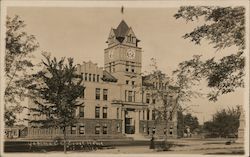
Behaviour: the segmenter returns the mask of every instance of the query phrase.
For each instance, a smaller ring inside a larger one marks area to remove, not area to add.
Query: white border
[[[113,156],[122,156],[120,157],[128,156],[132,157],[145,156],[152,156],[157,155],[155,154],[150,155],[142,154],[89,154],[85,153],[73,154],[65,154],[61,153],[53,154],[42,153],[44,154],[24,153],[3,153],[4,125],[3,116],[4,103],[3,98],[5,86],[5,82],[3,77],[4,73],[4,57],[5,47],[1,45],[5,45],[5,34],[6,30],[4,25],[5,21],[7,7],[84,7],[82,8],[91,7],[121,7],[121,6],[133,8],[166,8],[177,7],[187,5],[202,5],[233,6],[245,6],[246,10],[246,71],[246,75],[245,80],[246,83],[245,102],[244,106],[246,123],[245,132],[245,155],[237,155],[240,156],[249,156],[249,82],[249,34],[249,1],[245,0],[199,0],[190,0],[186,1],[182,0],[174,1],[175,0],[161,1],[21,1],[1,1],[1,40],[0,65],[1,75],[0,79],[1,87],[0,93],[1,103],[0,113],[2,115],[0,119],[1,129],[0,148],[1,146],[0,153],[4,156],[25,156],[53,156],[57,155],[64,156],[93,156],[91,157],[100,156],[106,157]],[[183,156],[183,155],[192,157],[195,156],[204,156],[200,155],[190,154],[192,155],[184,154],[169,154],[157,154],[159,156]],[[213,156],[228,156],[228,155],[210,155]],[[229,155],[230,157],[234,155]]]

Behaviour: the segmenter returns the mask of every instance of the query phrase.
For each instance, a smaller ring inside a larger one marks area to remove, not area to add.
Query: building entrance
[[[125,112],[125,133],[128,134],[134,134],[135,132],[135,109],[130,109],[128,108]]]

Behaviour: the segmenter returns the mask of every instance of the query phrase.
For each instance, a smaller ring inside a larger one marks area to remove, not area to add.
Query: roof
[[[102,80],[104,81],[111,82],[117,82],[117,79],[115,77],[105,70],[103,72],[103,76]]]
[[[123,19],[115,30],[114,28],[114,30],[116,37],[125,37],[126,34],[129,29],[129,28],[125,21]]]
[[[124,20],[122,20],[119,25],[118,25],[116,29],[113,29],[114,32],[117,40],[121,43],[122,43],[125,38],[126,35],[131,28],[130,28]],[[136,38],[136,41],[139,42],[140,40]]]

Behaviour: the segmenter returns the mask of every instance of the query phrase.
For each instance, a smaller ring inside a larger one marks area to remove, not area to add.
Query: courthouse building
[[[177,136],[177,117],[175,106],[175,96],[173,91],[172,93],[168,87],[167,78],[156,78],[157,75],[151,74],[146,76],[142,76],[141,67],[142,69],[142,48],[138,46],[140,41],[136,36],[131,27],[128,26],[124,20],[122,20],[116,29],[111,28],[107,41],[107,47],[104,51],[104,68],[100,67],[96,64],[90,61],[77,65],[77,72],[83,76],[83,85],[86,87],[84,93],[80,99],[85,103],[81,106],[77,107],[76,114],[78,121],[76,124],[67,129],[69,137],[78,139],[95,138],[116,138],[134,135],[149,137],[154,133],[155,136],[166,136],[176,138]],[[165,96],[169,98],[172,107],[169,107],[168,113],[171,115],[166,126],[166,121],[156,121],[157,117],[155,110],[158,107],[162,105],[161,99],[154,98],[153,94],[157,91],[166,92]],[[33,138],[53,138],[62,136],[62,132],[60,129],[50,128],[39,128],[35,127],[31,124],[29,124],[28,131],[28,137]],[[163,77],[166,75],[162,74]]]

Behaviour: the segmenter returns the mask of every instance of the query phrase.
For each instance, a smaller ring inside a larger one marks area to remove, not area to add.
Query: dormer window
[[[132,38],[131,35],[128,35],[127,38],[127,40],[129,43],[132,42]]]
[[[132,37],[132,43],[136,43],[136,38],[134,37]]]

